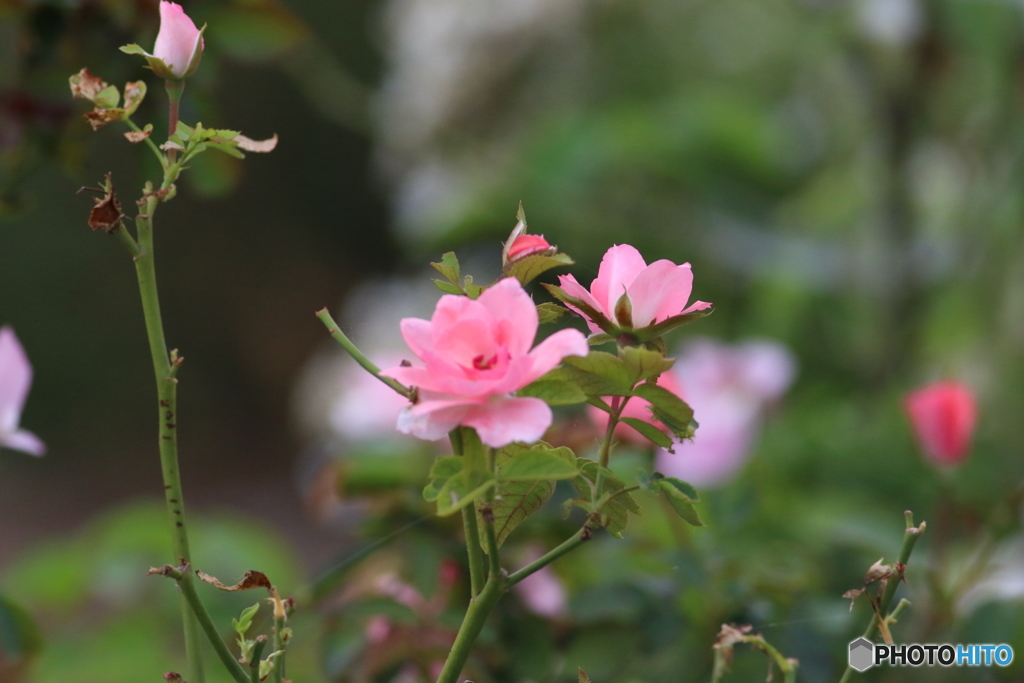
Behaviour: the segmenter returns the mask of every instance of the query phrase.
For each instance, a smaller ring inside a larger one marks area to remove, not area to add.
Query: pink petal
[[[463,404],[445,405],[439,401],[435,406],[426,405],[430,402],[422,402],[414,406],[409,406],[402,410],[398,417],[397,428],[400,432],[411,435],[424,440],[436,440],[441,438],[461,423],[467,411],[467,407]],[[437,410],[430,410],[433,406]]]
[[[470,408],[463,419],[462,424],[476,429],[483,443],[494,448],[499,448],[517,441],[531,443],[540,439],[551,425],[553,417],[551,409],[542,399],[528,397],[494,397],[488,403]]]
[[[507,258],[511,260],[549,249],[551,249],[551,245],[547,241],[542,235],[524,234],[520,234],[515,239],[507,251]]]
[[[12,328],[5,326],[0,329],[0,434],[10,434],[18,427],[22,410],[32,379],[32,368],[25,353]]]
[[[972,390],[964,384],[952,381],[944,381],[931,384],[908,394],[905,400],[905,406],[924,454],[935,465],[951,465],[961,463],[969,453],[971,439],[977,419],[977,406]]]
[[[633,327],[641,328],[680,313],[686,305],[692,291],[692,273],[689,264],[677,265],[667,260],[659,260],[647,267],[637,276],[628,289],[632,305]]]
[[[400,331],[406,343],[416,356],[422,359],[428,353],[433,352],[433,329],[430,321],[417,318],[405,318],[400,321]]]
[[[33,434],[25,430],[17,430],[12,433],[4,435],[0,435],[0,446],[4,446],[33,455],[38,456],[44,455],[46,451],[46,446],[40,439]]]
[[[160,6],[161,23],[152,54],[161,59],[179,79],[184,77],[196,52],[202,49],[201,35],[194,23],[185,13],[182,7],[176,3],[161,1]]]
[[[591,285],[591,294],[601,305],[599,309],[611,318],[616,302],[629,287],[637,276],[647,267],[642,255],[631,245],[618,245],[610,248],[605,254],[599,267],[598,276]]]
[[[507,348],[513,358],[527,353],[534,342],[539,324],[539,320],[535,304],[516,278],[505,278],[482,293],[477,301],[491,313],[495,322],[494,341],[499,345]]]
[[[593,297],[589,291],[582,287],[572,275],[559,275],[559,285],[567,294],[583,301],[593,307],[596,311],[604,313],[607,317],[612,317],[613,313],[604,310],[601,304]],[[592,322],[586,314],[571,304],[564,304],[569,308],[584,317],[592,333],[598,334],[602,332],[601,328]]]
[[[562,582],[555,574],[550,566],[546,566],[516,584],[514,588],[525,606],[537,615],[551,619],[564,616],[567,608],[567,592]]]
[[[589,352],[589,347],[585,336],[576,329],[565,329],[554,333],[535,347],[529,354],[533,361],[529,377],[526,383],[532,382],[556,367],[566,356],[586,356]]]

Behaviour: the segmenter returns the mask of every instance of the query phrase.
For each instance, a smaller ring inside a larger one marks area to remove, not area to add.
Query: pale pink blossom
[[[180,80],[192,74],[198,67],[204,44],[201,30],[197,29],[192,19],[187,16],[180,5],[172,2],[161,1],[159,6],[161,20],[160,27],[153,50],[153,56],[163,61],[169,71],[169,75],[161,74],[162,76]]]
[[[402,438],[395,434],[394,427],[403,408],[408,404],[408,400],[353,361],[346,361],[339,378],[341,390],[331,405],[328,417],[333,431],[351,440],[364,441],[391,436]],[[385,367],[399,364],[402,359],[400,353],[388,351],[370,359]]]
[[[779,344],[769,341],[750,341],[734,345],[705,340],[693,343],[684,350],[672,370],[682,381],[685,388],[684,398],[694,411],[694,417],[699,426],[693,439],[676,445],[674,454],[660,448],[656,454],[655,468],[664,474],[685,480],[697,486],[709,487],[723,484],[732,478],[747,461],[759,428],[764,408],[782,396],[794,378],[795,362],[791,354]]]
[[[0,446],[22,451],[34,455],[44,455],[46,448],[42,441],[33,434],[19,427],[21,414],[32,380],[32,368],[24,351],[13,330],[8,325],[0,328]]]
[[[516,584],[513,588],[526,608],[539,616],[551,619],[557,619],[565,616],[568,602],[566,588],[550,566],[546,566]]]
[[[650,424],[668,434],[669,430],[664,424],[654,418],[650,404],[647,400],[639,397],[631,397],[619,417],[634,418]],[[617,440],[643,445],[651,442],[634,428],[627,424],[621,422],[615,426],[614,435]],[[677,375],[671,372],[666,372],[659,376],[656,384],[668,390],[681,397],[683,396],[683,387]],[[588,406],[587,411],[590,418],[602,434],[607,428],[609,416],[603,409],[592,406]],[[610,405],[618,397],[603,397],[605,403]]]
[[[970,443],[977,419],[976,401],[972,390],[964,384],[954,381],[940,381],[928,385],[910,393],[905,398],[905,407],[924,455],[933,464],[941,466],[956,465],[963,461],[969,453]]]
[[[598,276],[592,283],[589,292],[571,275],[559,276],[560,284],[565,293],[586,303],[620,327],[638,329],[661,322],[670,317],[710,308],[711,304],[699,300],[687,307],[692,289],[692,271],[689,263],[678,265],[663,259],[648,265],[638,251],[630,245],[616,245],[607,251],[599,267]],[[601,328],[588,318],[587,323],[593,333],[601,333]],[[570,305],[568,306],[585,317],[583,312]]]
[[[401,332],[407,344],[423,365],[386,369],[382,374],[419,389],[418,402],[403,409],[398,422],[399,430],[426,440],[438,439],[460,424],[476,429],[482,441],[491,447],[500,447],[515,441],[532,442],[540,439],[552,422],[552,410],[542,399],[528,397],[516,397],[511,394],[555,368],[565,356],[585,356],[588,352],[587,340],[579,331],[567,329],[556,332],[531,350],[539,324],[536,307],[517,279],[507,277],[483,292],[477,300],[455,295],[441,296],[430,321],[414,318],[401,320]]]

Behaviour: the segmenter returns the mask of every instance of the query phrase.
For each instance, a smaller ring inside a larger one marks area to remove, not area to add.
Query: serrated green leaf
[[[579,474],[572,450],[566,447],[553,448],[541,442],[529,447],[515,443],[501,449],[496,455],[496,476],[499,481],[529,481],[571,479]]]
[[[486,553],[487,545],[483,517],[480,510],[488,505],[494,518],[495,533],[499,548],[511,532],[546,503],[555,492],[555,482],[537,479],[537,481],[505,481],[498,484],[494,499],[486,503],[478,501],[476,504],[481,537],[481,545]]]
[[[545,376],[528,385],[516,393],[520,396],[524,396],[540,398],[550,405],[567,405],[587,402],[587,394],[576,384],[567,380],[549,379]]]
[[[437,288],[444,292],[450,294],[463,295],[464,293],[461,288],[457,285],[437,279],[432,279],[433,282]]]
[[[625,484],[607,468],[602,468],[598,463],[589,460],[579,459],[577,463],[582,474],[571,481],[583,500],[592,504],[592,486],[596,483],[597,471],[603,470],[604,494],[613,494],[625,488]],[[627,528],[629,513],[640,515],[642,510],[630,493],[622,493],[607,501],[601,510],[602,520],[607,531],[618,538],[622,538],[622,532]]]
[[[127,54],[147,54],[147,52],[137,44],[128,44],[130,45],[121,46],[119,50]]]
[[[656,471],[652,477],[653,486],[662,492],[666,500],[677,514],[685,521],[694,526],[704,526],[694,506],[700,500],[696,490],[690,483],[671,477],[665,477]]]
[[[441,488],[436,499],[437,510],[438,516],[448,516],[460,510],[474,501],[496,485],[495,479],[485,479],[478,473],[460,471],[459,473],[449,478]]]
[[[654,417],[665,425],[678,439],[685,439],[692,438],[694,432],[693,425],[693,411],[680,397],[665,388],[649,383],[644,383],[634,388],[634,394],[648,401],[651,405]]]
[[[250,627],[255,614],[259,611],[260,604],[256,603],[242,611],[238,619],[232,619],[233,628],[240,636],[244,636],[247,631]]]
[[[540,275],[549,270],[557,267],[571,265],[575,263],[568,255],[560,253],[550,254],[538,253],[515,260],[509,263],[504,270],[506,276],[516,277],[523,285],[528,283]]]
[[[645,341],[661,336],[678,327],[705,317],[714,312],[714,307],[705,309],[671,317],[655,325],[635,331],[636,335],[640,341]]]
[[[567,309],[551,302],[544,302],[536,306],[540,324],[553,323],[562,317],[567,311]]]
[[[442,275],[447,280],[454,285],[458,286],[461,277],[459,262],[454,252],[447,252],[442,255],[442,259],[440,263],[431,263],[430,265]],[[460,288],[458,293],[462,293]]]
[[[471,275],[466,275],[463,280],[463,289],[468,297],[474,300],[478,298],[483,291],[485,289],[475,284]]]
[[[671,448],[674,443],[671,437],[652,424],[641,419],[626,417],[621,417],[620,421],[635,429],[646,438],[655,444],[663,448]]]
[[[448,479],[462,471],[464,464],[463,458],[456,456],[444,456],[436,459],[430,469],[429,476],[429,480],[423,491],[423,497],[428,502],[435,502],[437,498]]]
[[[664,354],[657,351],[642,347],[626,346],[619,349],[619,356],[623,362],[634,384],[656,377],[671,368],[676,363],[674,359],[666,358]]]
[[[120,100],[120,94],[116,86],[109,85],[97,93],[94,97],[93,101],[96,106],[105,109],[109,109],[116,108]]]
[[[608,352],[592,351],[585,357],[568,357],[563,360],[563,365],[545,377],[575,383],[585,393],[590,396],[601,396],[612,395],[631,396],[634,383],[630,381],[630,374],[622,360]]]
[[[174,135],[176,135],[180,140],[185,141],[189,140],[194,133],[194,129],[182,122],[178,120]]]
[[[542,283],[542,285],[553,297],[566,304],[571,305],[585,316],[606,333],[613,335],[618,334],[619,328],[608,319],[602,312],[598,311],[581,299],[568,295],[562,288],[548,283]]]
[[[215,149],[228,155],[242,160],[245,156],[234,144],[217,142],[211,140],[211,141],[202,144],[206,145],[211,149]]]

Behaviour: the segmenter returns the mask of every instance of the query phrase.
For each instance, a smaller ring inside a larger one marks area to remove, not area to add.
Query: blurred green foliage
[[[368,270],[389,270],[400,260],[436,259],[442,251],[485,253],[493,266],[521,198],[532,227],[575,258],[578,279],[588,281],[607,246],[628,241],[649,257],[693,263],[696,297],[716,304],[716,314],[678,335],[779,338],[800,357],[799,381],[765,430],[746,471],[722,490],[701,492],[704,529],[686,529],[652,497],[621,541],[603,536],[554,566],[572,595],[565,617],[543,621],[510,595],[486,630],[473,669],[477,681],[572,681],[579,665],[598,683],[707,680],[721,622],[750,623],[786,655],[800,659],[800,681],[837,681],[849,641],[863,630],[870,612],[840,598],[879,556],[896,557],[906,508],[930,523],[901,589],[914,604],[894,629],[897,640],[1009,643],[1024,654],[1024,598],[1006,585],[954,610],[955,585],[986,538],[1001,550],[1018,544],[1024,408],[1024,198],[1020,115],[1024,9],[998,0],[707,0],[583,3],[557,37],[514,34],[474,43],[473,64],[488,74],[482,87],[455,93],[453,112],[413,147],[394,147],[395,132],[366,112],[386,54],[385,86],[404,65],[368,4],[296,2],[211,2],[196,7],[198,20],[210,22],[210,52],[187,96],[190,117],[259,134],[267,119],[282,127],[282,150],[265,176],[210,154],[190,174],[194,184],[177,215],[165,297],[209,302],[202,316],[179,303],[170,316],[196,351],[192,417],[213,434],[203,450],[247,457],[260,436],[242,438],[274,406],[319,333],[310,312]],[[11,221],[0,227],[0,313],[22,327],[50,413],[81,416],[51,423],[63,450],[126,462],[149,444],[146,411],[115,388],[139,384],[144,361],[137,319],[118,317],[135,299],[100,292],[131,291],[93,241],[68,237],[78,206],[45,194],[48,186],[69,193],[118,162],[146,170],[131,152],[96,151],[123,141],[91,135],[67,97],[65,78],[85,64],[111,83],[137,78],[136,65],[109,48],[153,35],[153,7],[110,2],[7,3],[0,7],[0,206]],[[167,561],[161,511],[132,507],[92,521],[76,537],[50,540],[16,558],[0,585],[3,594],[38,617],[49,644],[34,673],[40,680],[137,681],[178,663],[173,590],[143,569]],[[349,495],[374,493],[366,539],[392,539],[346,574],[395,572],[428,598],[438,590],[442,560],[463,561],[456,532],[417,499],[429,458],[423,453],[407,479],[345,445]],[[403,666],[391,650],[378,669],[367,666],[367,622],[380,613],[407,627],[394,642],[406,644],[426,631],[441,639],[400,653],[429,667],[464,609],[465,589],[458,586],[434,623],[368,590],[305,612],[307,632],[296,626],[298,680],[390,680]],[[979,392],[982,416],[971,460],[948,477],[930,470],[916,451],[899,404],[905,390],[947,374],[966,380]],[[253,565],[282,585],[300,585],[287,549],[246,523],[201,518],[196,557],[223,579]],[[510,536],[509,545],[558,544],[575,526],[558,514],[562,485],[550,505]],[[1007,670],[875,670],[865,681],[1019,680],[1020,662]],[[402,252],[368,182],[370,141],[383,151]],[[459,191],[437,193],[403,214],[406,184],[440,165]],[[79,330],[109,324],[135,333],[84,340],[74,350],[50,332],[56,318]],[[738,649],[728,681],[764,680],[765,660]],[[217,596],[216,619],[225,627],[251,599]],[[118,418],[127,437],[101,448],[87,437]],[[627,478],[649,455],[621,449],[616,458]],[[210,347],[242,329],[257,340]],[[263,461],[295,445],[279,434]],[[88,375],[96,358],[128,358]],[[217,197],[237,197],[247,208],[226,210]],[[394,1],[388,5],[398,16],[413,4]],[[96,409],[76,413],[88,395]]]

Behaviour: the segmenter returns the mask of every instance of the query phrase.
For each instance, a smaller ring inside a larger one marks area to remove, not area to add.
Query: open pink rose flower
[[[400,327],[404,340],[424,365],[388,368],[382,374],[419,389],[419,402],[405,408],[399,416],[398,429],[423,439],[438,439],[458,425],[475,428],[484,443],[495,448],[517,441],[532,442],[541,438],[552,422],[552,410],[542,399],[511,395],[556,367],[565,356],[587,356],[588,346],[584,335],[576,330],[563,330],[555,333],[531,350],[539,324],[536,306],[516,279],[507,277],[485,291],[475,301],[463,296],[445,295],[438,302],[431,320],[404,318]]]
[[[908,394],[905,399],[905,407],[924,455],[933,464],[941,466],[957,465],[969,454],[970,442],[977,419],[976,401],[972,390],[964,384],[954,381],[940,381],[928,385]]]
[[[42,441],[32,433],[19,428],[20,419],[23,406],[32,381],[32,368],[22,347],[12,329],[5,325],[0,330],[0,446],[22,451],[34,455],[44,455],[46,448]]]
[[[598,276],[587,291],[572,275],[559,276],[561,288],[569,295],[585,302],[620,327],[638,329],[661,322],[670,317],[710,308],[711,304],[699,301],[687,306],[692,290],[692,271],[689,263],[678,265],[663,259],[648,265],[638,251],[630,245],[616,245],[607,251],[599,267]],[[588,318],[588,325],[593,333],[601,333],[601,328]],[[583,312],[569,306],[585,317]]]

